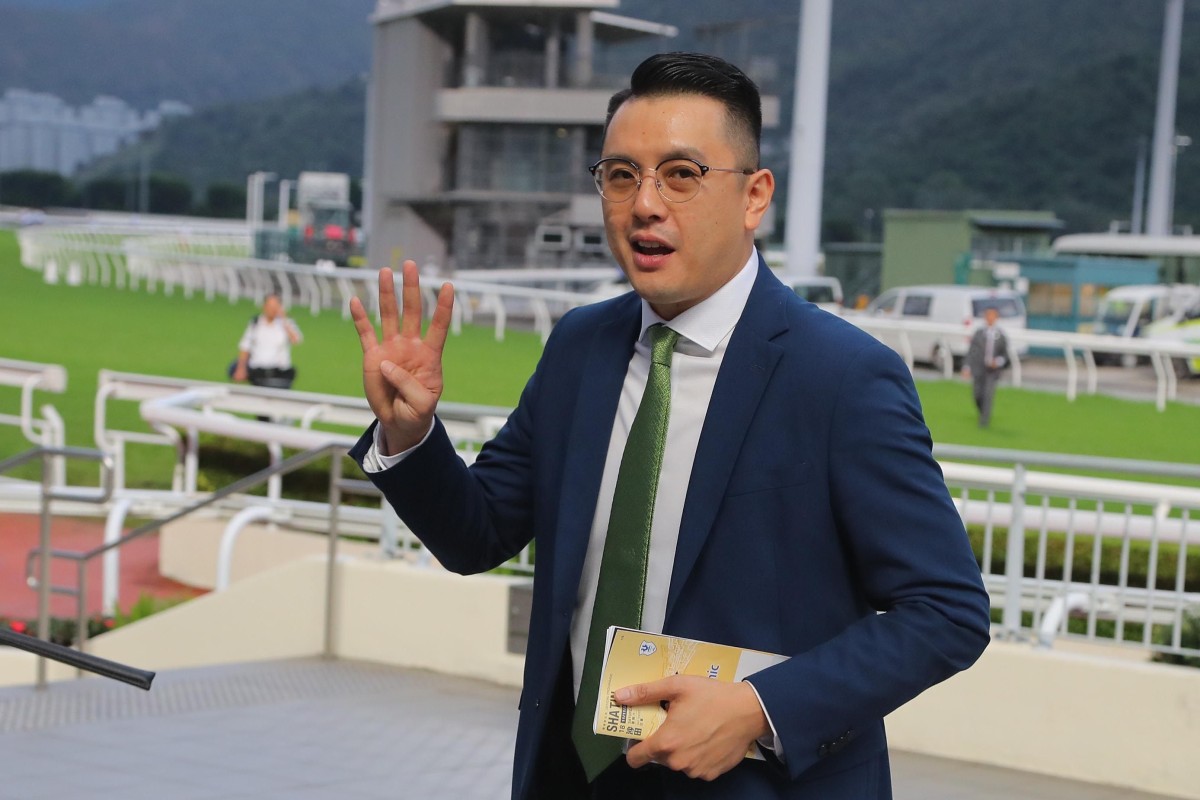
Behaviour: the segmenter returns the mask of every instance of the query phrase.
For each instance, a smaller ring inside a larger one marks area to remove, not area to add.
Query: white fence
[[[941,445],[935,451],[965,524],[981,537],[981,567],[996,608],[1003,610],[1000,632],[1049,644],[1058,636],[1113,641],[1153,651],[1200,654],[1181,639],[1185,614],[1200,613],[1200,592],[1195,575],[1200,552],[1200,466],[1017,452]],[[118,537],[128,514],[157,515],[181,507],[199,495],[199,436],[203,432],[265,444],[275,464],[285,448],[309,449],[334,442],[348,446],[372,418],[364,399],[103,371],[96,394],[95,445],[113,458],[115,489],[107,513],[106,541]],[[265,498],[245,496],[227,504],[229,549],[239,530],[250,519],[263,519],[298,528],[320,530],[331,513],[324,503],[284,499],[278,482],[272,482]],[[419,544],[386,506],[341,508],[340,515],[349,533],[377,538],[388,555],[410,554],[429,561]],[[503,424],[508,409],[443,403],[439,413],[465,460]],[[177,454],[171,488],[151,491],[126,488],[124,470],[130,444],[166,446]],[[114,605],[119,565],[117,550],[105,555],[105,606]],[[111,423],[115,407],[135,403],[146,426],[134,430]],[[1078,474],[1086,469],[1185,481],[1187,485],[1090,477]],[[64,385],[65,372],[53,365],[25,365],[29,375],[47,375],[50,387]],[[18,482],[0,482],[0,500],[29,499],[30,492],[12,493]],[[531,573],[532,557],[528,550],[506,565],[515,572]],[[1064,472],[1032,471],[1031,467],[1071,470]],[[1170,549],[1169,561],[1159,556]]]
[[[1147,358],[1153,367],[1156,379],[1156,407],[1162,412],[1168,401],[1178,399],[1178,385],[1172,359],[1200,358],[1200,344],[1019,328],[1005,328],[1012,364],[1012,379],[1015,386],[1022,386],[1021,353],[1035,347],[1059,350],[1062,355],[1067,379],[1066,396],[1073,401],[1079,392],[1080,363],[1083,367],[1084,390],[1090,395],[1098,391],[1098,372],[1095,361],[1095,353],[1118,353]],[[911,369],[915,362],[935,359],[934,352],[916,352],[912,344],[913,338],[936,341],[937,364],[946,378],[953,374],[950,341],[961,342],[969,333],[960,325],[891,319],[848,312],[844,318],[889,345],[899,353]]]
[[[26,227],[19,232],[23,263],[50,278],[169,293],[178,289],[189,297],[262,300],[268,292],[280,292],[285,305],[308,308],[313,315],[330,308],[348,317],[349,300],[357,295],[372,314],[379,315],[376,270],[335,268],[251,259],[249,229],[230,224],[176,225],[169,229],[107,225]],[[618,276],[613,268],[576,269],[461,270],[446,280],[454,285],[459,301],[455,304],[453,330],[458,333],[462,324],[489,320],[499,341],[515,318],[535,329],[544,341],[557,318],[568,309],[598,300],[594,288]],[[1194,344],[1028,329],[1005,330],[1013,344],[1013,384],[1022,385],[1020,353],[1034,346],[1062,353],[1068,399],[1074,399],[1081,389],[1091,395],[1098,391],[1099,374],[1095,361],[1095,353],[1117,353],[1143,357],[1152,364],[1156,378],[1156,405],[1160,411],[1179,395],[1172,359],[1200,358],[1200,344]],[[935,355],[914,350],[913,341],[936,342],[938,365],[948,377],[952,372],[951,342],[960,343],[966,334],[962,326],[901,320],[847,313],[846,319],[895,348],[910,366]],[[430,309],[441,279],[434,269],[426,273],[424,287]]]
[[[42,272],[48,281],[96,284],[118,288],[171,294],[178,289],[187,297],[202,296],[206,301],[250,299],[259,304],[267,293],[278,292],[286,306],[305,308],[314,314],[333,309],[348,318],[350,298],[359,297],[370,312],[378,316],[378,276],[376,270],[339,268],[249,258],[250,238],[247,229],[182,229],[170,232],[111,226],[39,226],[22,228],[18,234],[23,265]],[[459,301],[455,304],[453,324],[455,332],[480,317],[491,319],[497,340],[502,340],[512,317],[529,320],[544,342],[555,320],[568,309],[597,300],[595,295],[577,289],[610,280],[618,275],[614,268],[569,270],[530,270],[462,271],[444,281],[454,284]],[[424,285],[431,309],[442,278],[430,271]]]
[[[934,447],[965,525],[983,533],[981,568],[996,607],[1004,609],[1001,630],[1014,639],[1036,631],[1036,641],[1047,646],[1058,636],[1115,642],[1163,652],[1184,652],[1181,640],[1185,614],[1200,615],[1200,579],[1194,576],[1189,587],[1187,572],[1200,573],[1200,466],[950,446]],[[1185,479],[1191,486],[1091,477],[1076,473],[1086,470],[1145,476],[1149,479]],[[1159,573],[1160,555],[1167,549],[1174,551],[1170,573]],[[1077,474],[1031,471],[1031,466],[1072,470]],[[1084,615],[1078,631],[1071,628],[1071,616]],[[1146,575],[1142,583],[1131,582],[1133,572]],[[1003,554],[997,553],[997,540],[1004,536]],[[1032,572],[1024,568],[1034,553]],[[1200,655],[1200,642],[1188,651]],[[1049,566],[1052,560],[1061,564],[1056,572]]]
[[[65,445],[65,423],[52,404],[44,404],[35,409],[35,392],[64,393],[67,387],[67,374],[65,368],[59,365],[36,363],[0,358],[0,385],[20,388],[19,401],[14,413],[0,412],[0,425],[16,427],[31,444],[53,448]],[[52,471],[51,484],[61,486],[65,481],[65,462],[60,458],[52,458],[50,462]]]

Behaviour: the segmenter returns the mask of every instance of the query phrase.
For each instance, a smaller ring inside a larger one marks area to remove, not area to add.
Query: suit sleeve
[[[848,552],[854,579],[874,612],[864,615],[831,639],[751,678],[774,722],[784,749],[786,768],[794,778],[856,735],[857,730],[874,723],[924,690],[972,664],[990,641],[989,601],[960,518],[947,492],[909,373],[892,351],[874,342],[854,354],[835,395],[828,454],[830,491],[838,537]],[[796,613],[821,613],[817,608]]]
[[[410,529],[447,569],[462,574],[474,574],[494,568],[516,555],[532,538],[532,456],[530,436],[541,365],[524,390],[520,402],[498,435],[484,446],[471,468],[458,455],[440,419],[425,441],[400,463],[380,472],[365,472]],[[375,422],[349,453],[361,467],[373,440]]]

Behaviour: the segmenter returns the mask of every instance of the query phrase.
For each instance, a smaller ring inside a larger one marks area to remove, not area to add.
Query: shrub
[[[1180,643],[1183,647],[1200,651],[1200,607],[1186,610],[1183,616],[1181,624],[1182,629]],[[1153,660],[1158,662],[1195,667],[1200,667],[1200,656],[1193,656],[1165,653],[1154,653]],[[1155,637],[1157,644],[1171,645],[1173,629],[1166,628]]]

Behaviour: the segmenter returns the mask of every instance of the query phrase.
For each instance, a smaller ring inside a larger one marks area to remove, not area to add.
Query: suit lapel
[[[675,603],[705,543],[720,507],[738,455],[757,408],[783,351],[782,347],[771,340],[787,329],[786,304],[789,292],[769,271],[760,260],[759,272],[743,313],[731,337],[720,368],[699,441],[684,507],[667,604],[666,619],[670,620]]]
[[[640,325],[640,304],[632,298],[614,318],[596,327],[585,355],[567,450],[564,460],[558,526],[556,533],[557,563],[554,570],[554,611],[573,611],[613,425],[622,388]]]

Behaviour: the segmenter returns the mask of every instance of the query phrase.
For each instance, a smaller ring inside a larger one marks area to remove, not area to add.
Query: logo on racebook
[[[656,645],[652,642],[645,640],[643,640],[640,645],[639,650],[639,655],[644,656],[649,656],[654,654],[657,650]]]

